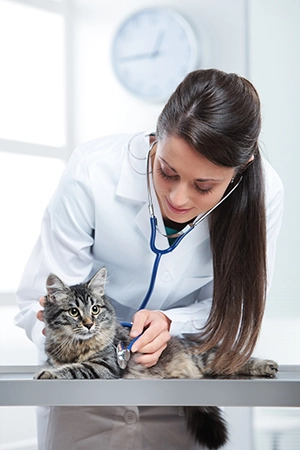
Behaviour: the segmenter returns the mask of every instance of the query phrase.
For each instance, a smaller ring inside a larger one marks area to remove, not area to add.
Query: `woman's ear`
[[[254,154],[252,154],[247,163],[242,166],[241,167],[239,171],[237,172],[240,174],[244,172],[253,162],[255,157],[254,158]]]

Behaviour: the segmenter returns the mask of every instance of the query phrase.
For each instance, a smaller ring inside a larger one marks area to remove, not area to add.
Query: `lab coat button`
[[[170,273],[166,271],[167,272],[162,273],[161,277],[162,281],[167,282],[171,281],[171,277]]]
[[[134,411],[126,411],[126,413],[124,415],[125,422],[128,424],[133,424],[137,422],[137,417]]]

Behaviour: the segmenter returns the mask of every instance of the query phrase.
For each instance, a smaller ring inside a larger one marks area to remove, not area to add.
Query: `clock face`
[[[112,50],[112,60],[115,73],[122,85],[132,93],[147,100],[158,101],[165,101],[176,88],[188,72],[194,69],[197,62],[196,39],[191,28],[185,19],[173,10],[158,8],[149,8],[138,12],[128,18],[120,27],[114,39]]]

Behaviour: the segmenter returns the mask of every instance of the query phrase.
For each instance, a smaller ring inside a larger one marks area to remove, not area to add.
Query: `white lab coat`
[[[119,319],[130,321],[134,312],[139,308],[147,289],[155,256],[149,248],[150,227],[147,200],[146,177],[146,157],[149,146],[149,132],[136,135],[121,135],[103,138],[79,146],[70,158],[58,187],[45,213],[40,236],[26,267],[19,287],[17,300],[21,310],[16,319],[16,324],[24,328],[29,338],[39,347],[42,359],[44,340],[42,333],[43,324],[36,320],[39,297],[45,294],[45,280],[52,271],[68,284],[73,284],[89,279],[100,267],[105,266],[109,276],[106,292],[113,302]],[[208,227],[206,220],[189,233],[173,252],[162,257],[154,290],[147,309],[162,309],[172,321],[171,334],[192,333],[204,325],[210,310],[213,285],[213,271]],[[273,270],[276,242],[280,226],[283,206],[283,189],[279,176],[265,160],[267,220],[268,226],[268,267],[270,276]],[[160,229],[164,228],[157,200],[154,194],[154,207]],[[158,248],[168,247],[168,240],[158,233],[156,241]],[[73,443],[72,450],[77,448]]]

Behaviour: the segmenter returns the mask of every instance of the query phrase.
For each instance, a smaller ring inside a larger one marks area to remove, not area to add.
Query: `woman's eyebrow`
[[[223,180],[211,178],[199,178],[194,180],[201,183],[206,182],[220,182]],[[166,161],[161,157],[159,157],[160,160],[167,165],[169,169],[173,171],[174,173],[178,174],[178,172]]]
[[[170,164],[161,157],[159,157],[160,160],[168,166],[170,170],[171,170],[175,173],[177,173],[177,171],[171,166],[170,165]]]

